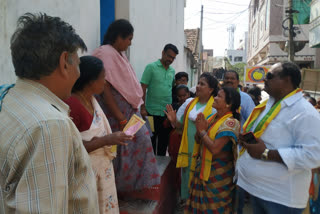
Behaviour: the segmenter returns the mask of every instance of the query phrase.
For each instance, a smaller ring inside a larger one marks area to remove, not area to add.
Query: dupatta
[[[192,179],[197,163],[197,159],[202,149],[201,163],[200,178],[201,179],[207,181],[208,181],[210,175],[211,169],[212,159],[213,155],[212,154],[206,146],[202,144],[196,143],[194,147],[194,149],[192,157],[191,167],[189,179],[189,186]],[[210,138],[210,139],[214,140],[216,138],[217,132],[221,125],[229,118],[233,116],[232,112],[228,112],[218,120],[211,125],[208,130],[208,134]],[[209,123],[211,123],[216,116],[216,114],[209,118]]]
[[[92,55],[95,56],[103,61],[105,72],[105,79],[124,97],[127,102],[131,104],[133,108],[138,109],[143,102],[142,98],[143,94],[142,88],[131,65],[124,52],[120,53],[110,45],[103,45],[93,51]]]
[[[80,133],[82,138],[82,140],[89,141],[93,138],[96,137],[101,137],[112,133],[109,123],[103,111],[97,101],[93,96],[92,98],[92,103],[94,110],[94,114],[92,123],[89,129]],[[90,152],[90,154],[105,154],[112,159],[117,156],[116,155],[116,145],[112,145],[114,146],[105,146],[94,151]]]
[[[188,167],[189,163],[188,146],[188,132],[187,134],[188,128],[188,118],[191,111],[199,100],[199,98],[197,97],[191,101],[186,108],[184,116],[183,129],[183,133],[181,142],[181,146],[180,146],[178,155],[176,167],[179,168],[184,167]],[[211,114],[212,114],[212,105],[214,101],[214,100],[213,96],[211,96],[207,103],[203,112],[204,116],[207,117]],[[197,144],[196,142],[195,145]]]

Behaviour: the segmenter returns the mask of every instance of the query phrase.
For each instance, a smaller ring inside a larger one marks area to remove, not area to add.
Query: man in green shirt
[[[172,104],[172,89],[174,81],[175,71],[170,65],[174,61],[177,54],[178,54],[178,50],[176,46],[172,44],[167,44],[164,48],[162,52],[162,58],[154,62],[147,65],[145,69],[141,79],[141,83],[144,94],[143,99],[145,104],[141,105],[141,113],[144,118],[148,115],[153,116],[154,124],[154,131],[152,139],[153,148],[156,155],[165,156],[168,143],[169,139],[169,135],[171,128],[164,126],[164,122],[166,118],[164,112],[167,104]]]

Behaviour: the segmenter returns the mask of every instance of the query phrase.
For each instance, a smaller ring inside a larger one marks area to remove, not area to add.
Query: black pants
[[[151,137],[153,148],[155,155],[164,156],[166,155],[166,152],[169,140],[169,136],[170,132],[172,129],[171,127],[164,127],[164,122],[166,119],[166,117],[164,116],[158,116],[150,115],[153,116],[154,124],[154,129],[153,136]]]

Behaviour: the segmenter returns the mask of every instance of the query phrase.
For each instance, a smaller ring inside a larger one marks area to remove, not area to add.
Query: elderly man
[[[145,69],[140,82],[144,93],[143,98],[145,102],[141,107],[141,115],[145,117],[145,116],[149,115],[153,116],[154,124],[154,132],[152,138],[152,142],[155,154],[165,157],[169,139],[169,135],[171,128],[165,127],[164,122],[166,118],[164,112],[167,104],[172,104],[172,89],[174,81],[175,71],[170,65],[172,64],[176,57],[179,52],[176,46],[172,44],[166,44],[162,52],[162,56],[161,59],[147,65]]]
[[[18,78],[15,85],[2,85],[0,92],[0,137],[1,141],[0,148],[0,198],[1,202],[0,213],[50,213],[54,214],[75,213],[98,213],[98,205],[95,179],[88,155],[82,143],[80,134],[68,115],[69,107],[61,100],[70,96],[72,87],[79,76],[79,58],[77,53],[78,49],[87,50],[83,40],[77,35],[72,27],[57,17],[51,17],[45,14],[32,14],[28,13],[19,18],[17,28],[11,39],[11,55],[16,74]]]
[[[299,68],[295,64],[288,62],[274,64],[267,74],[265,80],[265,90],[270,95],[270,99],[257,106],[253,111],[243,127],[245,132],[252,131],[256,138],[256,144],[249,144],[243,141],[242,142],[247,151],[238,159],[238,185],[247,191],[251,196],[253,209],[255,214],[301,213],[306,205],[309,196],[308,192],[311,179],[311,169],[316,168],[320,166],[320,134],[319,130],[320,124],[320,117],[318,112],[303,97],[301,90],[298,88],[301,80],[301,76]]]

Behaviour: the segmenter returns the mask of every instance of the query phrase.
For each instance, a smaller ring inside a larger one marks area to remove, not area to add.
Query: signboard
[[[310,26],[309,39],[309,46],[312,47],[319,47],[320,45],[320,0],[313,0],[311,4],[310,17],[310,21],[309,28]]]
[[[320,91],[320,69],[302,69],[302,75],[301,88],[304,90],[316,91]]]
[[[255,83],[253,84],[263,83],[264,78],[270,67],[270,66],[252,66],[248,67],[245,67],[244,78],[244,83]]]

